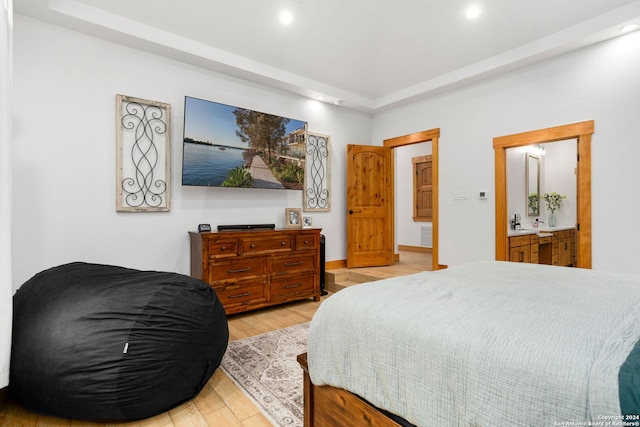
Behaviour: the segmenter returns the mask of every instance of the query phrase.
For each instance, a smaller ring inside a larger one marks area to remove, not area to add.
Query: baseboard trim
[[[335,260],[333,261],[329,261],[325,263],[325,271],[329,270],[333,270],[337,269],[346,268],[346,260]]]
[[[428,253],[432,253],[432,248],[429,248],[420,246],[416,246],[398,245],[398,250],[401,251],[413,252]],[[346,268],[346,260],[336,260],[325,262],[325,271]],[[394,263],[399,262],[400,258],[400,254],[395,252],[394,257]],[[446,266],[440,265],[440,268],[446,268]]]
[[[416,246],[398,245],[398,250],[401,251],[413,252],[424,253],[432,253],[432,248],[425,247],[421,246]]]

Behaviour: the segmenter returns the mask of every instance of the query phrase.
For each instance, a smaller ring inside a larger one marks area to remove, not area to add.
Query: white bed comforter
[[[554,426],[603,421],[620,413],[617,376],[619,368],[638,339],[640,332],[640,277],[610,274],[578,269],[491,261],[465,265],[436,272],[428,272],[349,287],[328,298],[321,306],[312,320],[308,337],[308,364],[312,382],[317,385],[330,385],[346,389],[418,426]]]

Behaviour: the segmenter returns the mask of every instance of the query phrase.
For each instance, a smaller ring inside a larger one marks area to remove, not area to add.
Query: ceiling
[[[394,0],[41,0],[13,0],[14,12],[126,45],[312,98],[324,97],[324,101],[370,113],[381,111],[526,65],[618,35],[623,25],[640,22],[640,0]],[[467,18],[464,11],[474,2],[481,10],[476,20]],[[292,14],[292,22],[285,27],[278,18],[284,8]]]

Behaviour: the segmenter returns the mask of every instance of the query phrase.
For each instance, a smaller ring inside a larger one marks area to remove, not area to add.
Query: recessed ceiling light
[[[467,18],[472,19],[476,19],[480,14],[480,9],[479,7],[474,5],[467,8],[466,13]]]
[[[292,13],[288,10],[283,10],[280,14],[280,22],[284,25],[288,25],[292,22],[293,18],[293,17]]]
[[[630,32],[636,30],[640,28],[640,25],[638,24],[631,24],[624,26],[620,31],[624,33]]]

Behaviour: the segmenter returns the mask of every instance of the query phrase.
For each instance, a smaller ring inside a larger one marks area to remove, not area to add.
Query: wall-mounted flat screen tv
[[[191,97],[185,97],[184,119],[182,185],[198,186],[280,189],[302,190],[303,186],[307,122]]]

